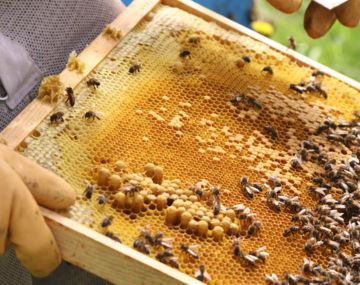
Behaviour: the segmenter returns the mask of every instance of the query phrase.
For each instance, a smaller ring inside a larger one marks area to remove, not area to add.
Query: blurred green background
[[[274,40],[286,46],[288,45],[288,36],[294,36],[297,42],[297,51],[325,65],[360,82],[360,24],[355,28],[347,28],[343,26],[337,21],[328,33],[324,37],[315,40],[308,37],[303,27],[303,17],[309,1],[305,1],[299,11],[290,15],[279,12],[264,0],[254,0],[257,18],[269,20],[274,25],[275,31],[271,37]]]

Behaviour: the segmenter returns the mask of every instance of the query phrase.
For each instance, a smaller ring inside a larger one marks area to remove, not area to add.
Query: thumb
[[[0,145],[0,154],[2,153],[5,160],[8,164],[19,176],[31,192],[37,202],[42,205],[52,209],[60,209],[65,208],[74,203],[76,194],[73,188],[65,181],[50,171],[43,168],[34,162],[26,158],[2,145]]]

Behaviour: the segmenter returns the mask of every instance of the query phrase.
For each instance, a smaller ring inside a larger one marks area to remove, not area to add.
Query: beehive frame
[[[71,220],[46,209],[42,209],[42,212],[55,235],[61,249],[64,259],[111,282],[125,284],[200,284],[200,282],[182,273],[152,259],[132,249],[112,241],[102,235],[91,230]],[[146,15],[159,3],[170,5],[181,9],[206,20],[214,22],[224,28],[238,32],[266,44],[271,48],[290,56],[300,64],[318,69],[329,75],[342,81],[360,91],[360,84],[355,81],[301,55],[229,20],[188,0],[135,0],[111,25],[120,29],[124,35],[131,31],[142,18]],[[55,107],[35,99],[2,133],[8,142],[10,148],[15,149]],[[96,65],[102,61],[119,42],[106,40],[100,35],[78,56],[86,63],[85,72],[80,75],[65,69],[60,75],[61,79],[66,86],[75,87]]]

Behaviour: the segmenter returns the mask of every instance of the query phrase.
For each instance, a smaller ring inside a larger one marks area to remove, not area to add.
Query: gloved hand
[[[58,266],[61,261],[61,255],[55,241],[54,237],[46,224],[38,206],[35,200],[41,205],[53,209],[59,209],[66,208],[75,202],[75,193],[71,186],[53,173],[41,167],[35,163],[16,153],[10,150],[4,145],[0,144],[0,257],[12,243],[15,247],[16,255],[20,262],[35,276],[42,277],[47,275]]]
[[[340,23],[348,27],[354,27],[358,24],[360,17],[360,0],[350,0],[331,10],[327,9],[321,5],[313,1],[309,5],[305,13],[304,18],[304,27],[310,37],[314,38],[318,38],[324,35],[331,27],[337,18],[340,22]],[[302,3],[302,0],[268,0],[268,2],[276,8],[283,12],[288,13],[292,13],[299,9]]]

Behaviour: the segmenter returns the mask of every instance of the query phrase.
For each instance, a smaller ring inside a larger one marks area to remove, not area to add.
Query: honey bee
[[[190,57],[191,53],[189,50],[185,50],[181,52],[180,53],[179,55],[181,58]]]
[[[295,38],[292,36],[291,35],[288,39],[288,47],[291,49],[296,50],[297,46]]]
[[[340,249],[340,243],[332,240],[325,239],[323,242],[324,245],[332,250],[337,251]]]
[[[194,185],[192,185],[189,187],[189,191],[190,189],[194,194],[200,198],[202,198],[203,194],[203,192],[201,188]]]
[[[249,182],[247,177],[242,177],[240,180],[240,184],[243,190],[247,195],[248,197],[252,199],[254,196],[254,192],[257,193],[261,191],[262,189],[261,187],[260,185],[256,184],[256,187],[252,186]],[[258,189],[260,188],[261,190]]]
[[[285,195],[284,196],[280,196],[278,197],[290,211],[293,212],[297,213],[298,212],[303,208],[301,204],[298,200],[298,197],[292,197]]]
[[[281,193],[281,187],[279,186],[275,186],[277,187],[271,188],[268,184],[264,184],[265,187],[267,188],[266,195],[267,198],[276,198],[279,196],[277,195]]]
[[[259,258],[251,254],[246,254],[248,255],[244,255],[244,257],[243,257],[245,261],[247,261],[248,264],[252,266],[256,266],[256,263]]]
[[[328,94],[327,93],[321,86],[321,82],[315,82],[315,80],[312,84],[307,86],[307,91],[315,91],[319,92],[326,100],[328,98]]]
[[[220,185],[218,186],[213,188],[212,191],[212,204],[213,212],[215,216],[219,214],[222,207],[221,202],[220,195],[220,191],[221,187]]]
[[[290,235],[295,233],[301,230],[301,228],[297,226],[292,226],[290,227],[285,229],[283,235],[285,237],[291,236]]]
[[[129,68],[129,73],[134,74],[132,73],[140,72],[141,66],[141,64],[140,63],[136,63]]]
[[[274,127],[272,126],[264,126],[263,129],[270,134],[272,139],[277,139],[278,137],[278,133]]]
[[[325,75],[324,72],[323,72],[319,70],[314,70],[316,71],[313,71],[311,76],[316,77],[320,76],[324,76]]]
[[[107,201],[107,197],[103,194],[98,194],[98,204],[101,205],[105,204]]]
[[[96,113],[92,111],[89,111],[84,114],[84,119],[85,117],[88,121],[90,119],[95,120],[95,118],[99,120],[100,120],[100,118]]]
[[[88,87],[93,87],[95,89],[100,86],[100,82],[94,78],[89,79],[87,82],[86,81]]]
[[[284,272],[283,274],[284,278],[287,282],[282,282],[291,285],[297,285],[301,283],[308,284],[310,284],[310,281],[306,278],[301,275],[289,274],[288,272]]]
[[[268,175],[268,179],[270,183],[271,182],[274,187],[281,187],[281,181],[274,175]]]
[[[324,124],[318,127],[314,134],[317,135],[318,135],[325,131],[330,129],[330,128],[335,130],[337,127],[338,126],[334,123],[327,121],[325,121]]]
[[[241,94],[237,95],[235,94],[231,94],[232,98],[230,100],[231,103],[236,104],[234,103],[239,103],[246,97],[245,94]]]
[[[254,251],[250,251],[249,254],[254,256],[263,261],[264,263],[266,260],[269,255],[269,253],[265,252],[266,248],[266,246],[264,246]]]
[[[179,248],[184,252],[185,252],[194,258],[197,259],[199,258],[198,252],[194,250],[194,248],[198,248],[201,246],[199,245],[190,245],[190,246],[183,244],[181,244]]]
[[[292,216],[291,221],[296,222],[301,222],[303,225],[308,223],[312,222],[313,218],[313,216],[312,212],[306,210],[308,209],[304,208],[296,214]]]
[[[87,199],[91,199],[93,192],[93,191],[96,187],[96,185],[93,185],[89,183],[87,183],[87,185],[83,193]]]
[[[360,243],[358,241],[354,241],[354,239],[351,243],[353,253],[356,254],[360,254]]]
[[[121,239],[112,232],[108,231],[105,233],[105,237],[106,236],[110,238],[115,241],[120,242],[118,243],[122,243]]]
[[[212,280],[211,276],[208,274],[206,270],[204,265],[200,265],[198,269],[195,274],[195,278],[198,280],[203,282],[207,280]]]
[[[172,246],[169,242],[174,239],[172,238],[163,238],[164,234],[165,233],[160,232],[156,232],[158,233],[155,233],[153,238],[154,242],[154,245],[158,245],[162,246],[167,249],[172,248]]]
[[[283,282],[280,281],[277,275],[273,273],[273,274],[270,275],[266,274],[265,275],[265,279],[267,284],[270,285],[283,285]]]
[[[304,257],[304,260],[302,268],[303,273],[308,274],[316,274],[320,272],[321,270],[321,266],[318,264],[312,261],[311,261]]]
[[[235,237],[234,236],[232,245],[233,249],[233,253],[235,257],[243,257],[243,254],[240,247],[240,239],[239,237]]]
[[[140,191],[140,188],[138,186],[131,185],[127,186],[120,189],[126,193],[126,195],[133,196]]]
[[[111,225],[113,221],[114,217],[113,216],[109,216],[105,218],[104,219],[101,223],[101,227],[107,227]]]
[[[67,87],[66,90],[66,94],[67,98],[65,102],[65,103],[69,102],[69,103],[72,108],[75,104],[75,98],[73,90],[71,87]]]
[[[231,210],[232,208],[235,212],[240,213],[238,212],[243,212],[245,209],[246,208],[244,204],[238,204],[231,207]]]
[[[312,252],[313,251],[315,247],[322,245],[324,243],[321,241],[317,241],[316,238],[312,237],[308,239],[305,244],[304,249],[304,250],[308,252]]]
[[[145,241],[153,245],[154,243],[155,245],[155,240],[153,236],[152,236],[149,228],[151,227],[148,225],[147,224],[146,228],[140,228],[139,226],[140,233],[139,237],[141,237],[145,239]]]
[[[150,247],[146,242],[145,240],[141,239],[136,239],[133,244],[133,247],[139,251],[146,254],[150,254]]]
[[[295,84],[290,84],[290,89],[295,91],[300,94],[301,94],[307,91],[306,87],[297,85]]]
[[[251,213],[251,212],[250,208],[245,208],[243,212],[239,215],[239,219],[242,220],[250,220],[256,215],[255,213]]]
[[[290,161],[291,165],[291,167],[296,169],[297,168],[300,166],[301,166],[302,162],[302,159],[296,156],[293,156]]]
[[[245,62],[250,63],[251,62],[251,58],[248,56],[242,56],[242,58]]]
[[[274,198],[267,198],[267,203],[271,209],[276,210],[274,211],[279,212],[281,211],[281,207],[282,203]]]
[[[50,124],[58,123],[63,122],[64,122],[64,117],[63,119],[64,113],[62,112],[57,112],[53,114],[50,117]]]
[[[217,196],[215,197],[214,197],[212,205],[213,210],[213,214],[216,216],[220,213],[221,207],[221,203],[220,198],[221,197]]]
[[[178,265],[177,259],[171,251],[167,250],[164,251],[158,254],[154,257],[158,260],[163,263],[171,266],[175,268],[179,268],[179,263]]]
[[[268,74],[273,75],[273,69],[269,66],[265,66],[262,70],[263,72],[267,72]]]
[[[250,236],[254,235],[255,234],[260,231],[261,225],[262,227],[262,222],[259,220],[255,220],[249,227],[247,231],[247,235]]]
[[[248,103],[249,103],[258,108],[258,109],[262,109],[263,107],[261,103],[254,98],[250,97],[248,97]]]

